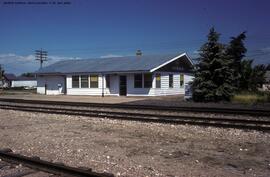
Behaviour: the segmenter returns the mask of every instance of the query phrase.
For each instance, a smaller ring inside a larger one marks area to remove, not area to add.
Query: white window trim
[[[192,65],[194,66],[194,64],[191,59],[187,54],[186,52],[182,54],[177,56],[166,62],[150,70],[150,72],[153,72],[170,63],[184,56],[186,56],[189,61],[191,64]]]

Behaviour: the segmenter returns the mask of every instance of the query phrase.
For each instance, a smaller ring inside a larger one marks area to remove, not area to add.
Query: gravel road
[[[0,109],[0,148],[10,148],[21,154],[29,156],[39,156],[43,159],[55,162],[62,162],[68,165],[77,167],[81,166],[90,167],[95,171],[100,172],[108,172],[113,173],[117,176],[228,176],[232,177],[245,176],[270,176],[270,134],[254,131],[247,131],[234,129],[208,128],[196,126],[182,125],[173,125],[154,123],[144,123],[128,121],[113,120],[62,115],[32,113],[4,110]]]

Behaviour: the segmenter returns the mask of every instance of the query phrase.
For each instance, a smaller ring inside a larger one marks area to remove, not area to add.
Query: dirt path
[[[246,131],[230,129],[208,128],[195,126],[175,125],[168,125],[153,123],[144,123],[125,121],[111,120],[73,116],[53,115],[0,110],[0,148],[10,148],[21,154],[40,156],[42,159],[63,162],[72,166],[82,166],[91,167],[95,171],[101,172],[105,171],[113,173],[117,176],[231,176],[270,176],[270,134],[253,131]]]

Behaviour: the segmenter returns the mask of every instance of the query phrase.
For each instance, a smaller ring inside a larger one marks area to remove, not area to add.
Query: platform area
[[[156,103],[156,104],[169,101],[170,102],[184,102],[183,95],[179,95],[175,96],[176,95],[170,96],[158,96],[152,97],[149,96],[141,97],[112,96],[103,96],[105,97],[99,96],[82,96],[62,95],[43,95],[31,93],[19,92],[17,92],[13,94],[4,94],[6,93],[0,94],[0,98],[9,98],[18,99],[37,100],[58,101],[78,102],[99,103],[108,103],[115,104],[126,103],[151,104]]]

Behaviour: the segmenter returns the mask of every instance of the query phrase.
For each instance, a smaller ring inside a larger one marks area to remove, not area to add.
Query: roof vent
[[[136,52],[136,56],[142,56],[142,54],[141,50],[137,50]]]

